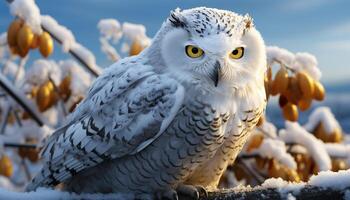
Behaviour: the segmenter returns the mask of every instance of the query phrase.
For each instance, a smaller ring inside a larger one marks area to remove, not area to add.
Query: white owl
[[[134,193],[138,199],[149,199],[160,198],[177,199],[179,194],[198,198],[199,193],[204,192],[203,188],[215,189],[228,164],[232,164],[244,144],[250,132],[265,109],[266,101],[264,86],[264,74],[266,70],[266,57],[263,39],[253,25],[252,20],[248,15],[242,16],[229,11],[201,7],[182,11],[178,9],[172,12],[154,38],[151,45],[139,55],[121,60],[108,68],[104,72],[92,85],[86,97],[70,117],[65,126],[57,130],[48,140],[43,150],[44,167],[26,189],[33,190],[39,187],[53,187],[62,182],[64,190],[80,193],[85,192],[92,193],[96,192],[107,193],[111,192]]]

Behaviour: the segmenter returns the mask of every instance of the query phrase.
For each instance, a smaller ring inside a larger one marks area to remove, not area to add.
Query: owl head
[[[216,90],[230,88],[238,88],[257,78],[262,78],[266,68],[266,57],[264,42],[260,34],[254,27],[252,18],[248,15],[243,16],[230,11],[201,7],[185,10],[177,9],[171,12],[167,20],[164,22],[162,27],[153,40],[151,47],[159,49],[159,54],[157,60],[160,60],[163,66],[176,77],[182,81],[190,83],[197,83],[207,84],[210,89]]]

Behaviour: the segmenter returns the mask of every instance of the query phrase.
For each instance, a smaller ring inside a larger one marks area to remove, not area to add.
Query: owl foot
[[[179,185],[176,190],[179,196],[185,199],[197,200],[201,197],[203,197],[207,198],[208,196],[208,194],[205,188],[201,186],[183,185]]]
[[[173,189],[166,189],[168,190],[163,190],[156,193],[156,196],[158,200],[177,200],[179,199],[178,196],[177,192]]]

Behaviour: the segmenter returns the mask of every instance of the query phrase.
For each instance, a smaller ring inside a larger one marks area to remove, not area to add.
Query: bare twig
[[[67,116],[68,113],[65,107],[63,98],[62,97],[60,94],[61,94],[60,90],[55,83],[52,78],[50,74],[49,76],[49,80],[53,85],[55,91],[58,97],[58,103],[60,106],[65,117],[66,116]]]
[[[14,143],[10,143],[6,142],[8,143],[4,143],[4,147],[17,148],[36,148],[39,146],[36,144],[24,144]]]
[[[286,64],[279,60],[275,58],[274,57],[273,61],[279,64],[280,64],[280,66],[284,67],[294,73],[296,72],[296,70]]]
[[[18,126],[22,127],[22,121],[18,114],[19,113],[15,110],[13,110],[14,115],[17,123],[18,125]]]
[[[3,119],[0,126],[0,133],[3,134],[5,133],[5,129],[7,125],[8,120],[11,112],[12,112],[12,107],[10,106],[8,106],[5,113],[3,117]]]
[[[0,73],[0,87],[24,109],[34,120],[39,126],[43,126],[44,124],[43,119],[42,119],[40,114],[37,109],[36,106],[31,106],[31,104],[27,97],[20,91],[16,88],[12,86],[12,84],[4,75]]]
[[[13,83],[14,82],[16,84],[19,78],[19,75],[22,69],[24,68],[27,61],[29,57],[28,54],[26,57],[22,58],[20,58],[20,62],[17,69]]]
[[[99,76],[99,73],[93,69],[93,67],[91,66],[83,60],[84,59],[80,57],[77,53],[70,49],[69,52],[72,56],[80,62],[90,73],[96,77]],[[52,38],[58,42],[60,44],[62,44],[62,42],[57,36],[50,32],[49,32],[47,28],[45,28],[42,24],[42,29],[50,34]]]
[[[243,169],[249,173],[257,182],[259,184],[263,183],[264,180],[263,177],[260,176],[260,174],[258,174],[246,163],[245,162],[245,161],[241,159],[237,159],[235,165],[240,165],[244,166],[241,168]]]
[[[26,163],[24,158],[21,158],[21,164],[24,170],[27,180],[28,181],[30,181],[32,178],[28,167],[27,163]]]

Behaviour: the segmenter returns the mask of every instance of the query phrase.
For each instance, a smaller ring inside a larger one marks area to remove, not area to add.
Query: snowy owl
[[[201,7],[185,10],[176,9],[172,12],[153,39],[152,44],[139,55],[123,59],[104,70],[103,74],[95,80],[86,97],[68,119],[66,125],[55,131],[46,142],[42,153],[44,164],[42,169],[27,187],[29,191],[41,187],[53,187],[59,184],[64,190],[80,193],[110,193],[114,192],[132,193],[139,199],[155,199],[160,198],[177,199],[179,195],[188,195],[195,198],[206,190],[215,189],[221,176],[228,165],[233,163],[237,155],[241,150],[250,132],[265,109],[266,101],[264,86],[264,74],[266,70],[266,56],[264,41],[254,26],[250,15],[242,16],[230,11]]]

